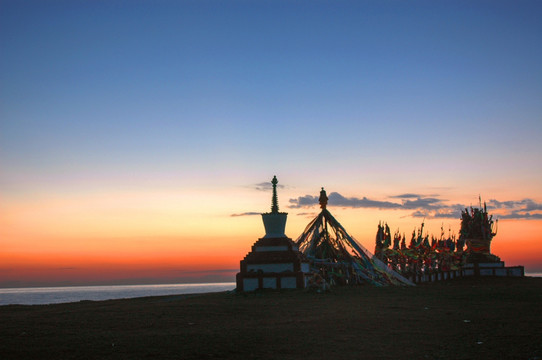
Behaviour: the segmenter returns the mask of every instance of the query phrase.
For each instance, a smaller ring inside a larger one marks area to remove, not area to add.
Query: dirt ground
[[[133,299],[32,306],[12,305],[0,306],[0,359],[305,359],[542,359],[542,278],[509,278],[459,279],[414,287],[362,287],[336,288],[326,293],[306,291],[259,292],[250,294],[222,293],[139,298]]]

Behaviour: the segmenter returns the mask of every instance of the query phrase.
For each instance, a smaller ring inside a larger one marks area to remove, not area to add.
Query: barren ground
[[[0,359],[306,359],[542,359],[542,278],[509,278],[460,279],[414,287],[398,287],[376,288],[372,287],[336,288],[326,293],[302,291],[262,292],[247,294],[223,293],[171,296],[49,305],[22,306],[18,305],[0,306]]]

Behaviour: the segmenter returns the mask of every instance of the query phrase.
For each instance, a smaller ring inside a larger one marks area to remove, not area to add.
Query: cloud
[[[421,209],[419,208],[430,210],[436,210],[441,209],[446,207],[442,200],[435,198],[425,198],[419,197],[415,200],[404,200],[402,206],[405,209]]]
[[[542,203],[538,203],[531,199],[526,198],[521,200],[515,201],[500,201],[492,199],[487,202],[487,208],[490,210],[494,209],[497,210],[503,210],[506,212],[504,214],[500,214],[497,218],[506,219],[531,219],[535,220],[542,219]]]
[[[396,203],[385,201],[379,201],[371,200],[365,197],[361,198],[352,197],[348,198],[343,196],[336,192],[332,192],[329,196],[329,203],[335,206],[347,207],[360,208],[369,208],[388,209],[392,209],[401,207],[401,205]]]
[[[526,212],[528,213],[511,212],[511,213],[503,215],[499,215],[498,218],[501,219],[524,219],[541,220],[542,218],[542,214],[537,213],[533,214]]]
[[[404,202],[408,203],[406,208],[404,204],[386,201],[371,200],[366,197],[359,198],[355,197],[346,197],[336,192],[333,192],[328,195],[328,205],[331,206],[358,208],[392,209],[412,209],[421,207],[422,203],[433,204],[439,201],[438,199],[429,198],[425,199],[419,199],[412,201],[408,200]],[[318,196],[305,195],[294,199],[289,199],[289,208],[298,208],[311,207],[318,204]]]
[[[487,202],[488,208],[494,208],[499,209],[503,208],[508,209],[514,209],[520,211],[534,211],[538,210],[542,211],[542,203],[537,203],[531,199],[525,199],[518,201],[506,201],[502,202],[492,199]]]
[[[400,199],[409,198],[417,198],[422,197],[422,195],[410,193],[407,193],[398,195],[390,196],[388,197],[392,198],[396,198]]]
[[[328,197],[328,205],[333,206],[359,208],[371,208],[388,209],[401,207],[401,204],[384,201],[379,201],[371,200],[365,197],[361,198],[352,197],[348,198],[336,192],[331,192]],[[289,199],[289,208],[296,208],[311,207],[319,203],[317,196],[306,195],[293,199]]]
[[[271,191],[272,189],[272,185],[270,181],[266,181],[268,182],[263,182],[256,184],[252,185],[251,187],[257,190],[262,191]],[[285,186],[280,184],[277,184],[277,188],[281,189],[285,188]]]
[[[318,204],[318,197],[309,195],[304,195],[306,196],[301,196],[296,199],[289,199],[289,204],[290,202],[289,208],[295,208],[310,207],[314,205]]]
[[[461,213],[462,207],[458,209],[451,208],[443,208],[436,210],[418,210],[410,214],[410,216],[419,218],[440,219],[461,219]]]
[[[328,206],[348,208],[362,208],[388,210],[413,210],[410,216],[416,218],[423,217],[431,219],[461,219],[461,211],[469,206],[461,204],[448,204],[447,200],[438,198],[438,195],[425,196],[420,194],[411,193],[389,196],[389,198],[402,200],[400,202],[384,201],[368,199],[367,197],[346,197],[336,192],[329,193]],[[508,219],[542,219],[542,204],[530,199],[506,201],[500,201],[494,199],[487,201],[487,206],[488,210],[496,210],[492,213],[495,218]],[[305,208],[309,208],[318,205],[318,196],[305,195],[289,200],[289,207],[294,209]]]
[[[245,212],[243,213],[236,214],[232,214],[229,216],[233,217],[250,216],[259,215],[262,213],[260,212]]]

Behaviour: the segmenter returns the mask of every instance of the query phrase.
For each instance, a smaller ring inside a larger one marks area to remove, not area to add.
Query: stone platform
[[[306,288],[309,270],[309,264],[291,239],[287,237],[281,237],[279,238],[260,238],[252,247],[252,251],[240,262],[240,270],[236,278],[238,291],[253,291],[259,289],[279,289]]]
[[[524,276],[524,266],[505,267],[505,263],[501,261],[502,262],[478,263],[469,263],[465,264],[462,268],[462,276],[497,276],[504,277],[508,276],[513,277],[520,277]]]

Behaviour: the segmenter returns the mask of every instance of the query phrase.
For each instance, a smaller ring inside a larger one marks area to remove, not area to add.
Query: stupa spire
[[[287,236],[284,234],[287,217],[287,213],[283,212],[279,212],[277,191],[277,187],[278,181],[275,175],[271,182],[273,187],[272,204],[271,208],[271,212],[262,214],[262,218],[263,220],[266,233],[265,237],[268,238],[273,237],[277,238]]]
[[[279,212],[278,201],[277,191],[276,189],[278,182],[278,181],[275,175],[271,181],[273,188],[272,202],[271,213],[275,214]]]

